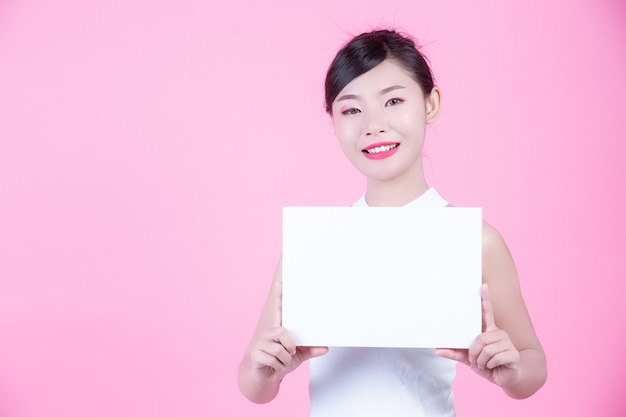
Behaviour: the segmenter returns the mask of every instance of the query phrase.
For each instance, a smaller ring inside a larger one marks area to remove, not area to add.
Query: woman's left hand
[[[519,378],[520,353],[515,347],[507,332],[496,327],[493,310],[487,284],[481,286],[483,331],[474,341],[468,349],[437,349],[437,354],[442,357],[462,362],[469,366],[478,374],[504,388],[514,386]]]

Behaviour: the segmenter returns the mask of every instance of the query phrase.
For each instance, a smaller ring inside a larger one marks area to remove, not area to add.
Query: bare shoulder
[[[482,234],[483,277],[484,282],[488,284],[506,283],[508,285],[518,286],[518,277],[514,262],[508,247],[500,232],[493,226],[485,221],[483,221]]]
[[[507,278],[517,282],[517,275],[512,257],[504,239],[498,230],[494,226],[483,220],[482,225],[482,240],[483,274],[483,281],[489,285],[493,279],[498,277]],[[502,268],[507,271],[507,275],[501,276]],[[455,207],[449,203],[447,207]]]
[[[500,268],[504,267],[509,270],[507,276],[517,282],[517,275],[511,255],[505,241],[499,231],[494,226],[483,220],[482,225],[482,243],[483,281],[489,285],[494,277],[501,277],[500,273],[496,273],[496,264]],[[445,207],[455,207],[453,204],[449,204]]]
[[[502,236],[498,230],[493,226],[484,220],[482,223],[482,245],[484,253],[491,254],[504,249],[508,250],[505,242]]]
[[[499,328],[505,329],[510,335],[517,349],[530,348],[542,349],[533,328],[530,317],[523,298],[517,270],[512,256],[500,232],[487,222],[483,222],[482,234],[483,238],[482,246],[483,250],[483,282],[488,284],[494,310],[495,321]]]

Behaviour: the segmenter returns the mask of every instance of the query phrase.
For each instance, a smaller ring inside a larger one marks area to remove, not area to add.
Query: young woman
[[[483,229],[483,286],[481,290],[483,309],[483,331],[468,349],[418,349],[297,347],[288,331],[281,326],[281,262],[277,267],[272,288],[257,328],[239,368],[240,391],[251,401],[261,403],[270,401],[277,395],[282,378],[310,358],[311,375],[310,388],[312,416],[454,416],[452,386],[457,361],[468,365],[479,375],[498,385],[511,397],[524,398],[533,394],[544,384],[546,377],[545,357],[523,300],[514,263],[505,243],[496,229],[484,222]],[[343,151],[352,164],[368,179],[366,193],[354,206],[415,206],[444,207],[449,204],[425,181],[421,155],[426,125],[435,121],[440,113],[440,90],[434,84],[429,66],[410,38],[394,31],[379,30],[358,35],[340,50],[329,68],[326,79],[326,108],[332,119],[335,132]]]

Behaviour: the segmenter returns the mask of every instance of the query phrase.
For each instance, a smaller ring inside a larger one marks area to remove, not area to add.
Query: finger
[[[489,291],[487,284],[482,284],[481,289],[482,306],[483,314],[483,331],[485,332],[497,329],[493,312],[493,308]]]
[[[275,327],[276,331],[273,336],[273,340],[278,343],[280,343],[289,354],[292,355],[296,354],[296,342],[292,335],[290,334],[288,330],[283,327]]]
[[[503,353],[508,352],[516,352],[512,344],[505,340],[500,341],[484,346],[480,353],[478,355],[475,362],[478,367],[483,368],[487,368],[489,362],[497,356]],[[491,369],[493,367],[488,367]]]
[[[470,364],[475,364],[479,356],[485,347],[492,344],[500,342],[500,341],[509,338],[505,331],[498,329],[487,332],[482,333],[476,337],[470,346],[468,351]]]
[[[298,347],[298,352],[299,350],[301,361],[305,361],[309,359],[321,356],[325,354],[329,351],[329,347],[305,347],[301,346],[303,347]]]
[[[465,364],[469,366],[470,364],[468,354],[468,349],[445,349],[439,348],[435,350],[436,354],[441,357],[457,361]]]
[[[506,350],[494,356],[487,362],[486,367],[489,369],[493,369],[502,366],[510,368],[515,368],[519,364],[520,356],[518,350],[512,349],[514,350]]]
[[[292,357],[290,353],[280,343],[267,341],[266,343],[259,345],[259,351],[271,356],[281,363],[283,366],[287,366],[291,363]]]
[[[282,281],[278,281],[275,283],[274,294],[275,297],[274,302],[274,327],[278,327],[282,326]]]
[[[252,353],[251,358],[251,362],[254,367],[258,368],[269,367],[278,371],[284,371],[286,368],[286,366],[277,356],[267,352],[264,350],[257,350]]]

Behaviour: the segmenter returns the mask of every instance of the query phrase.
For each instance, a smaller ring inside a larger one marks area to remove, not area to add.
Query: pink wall
[[[429,132],[427,169],[430,180],[453,204],[483,206],[486,218],[502,231],[515,256],[528,304],[549,359],[549,382],[536,396],[522,402],[512,400],[462,367],[456,385],[459,416],[623,416],[626,412],[623,394],[626,251],[626,116],[626,8],[620,0],[427,2],[423,1],[286,1],[133,1],[88,2],[73,0],[50,2],[6,1],[0,4],[0,415],[13,417],[130,416],[301,416],[307,413],[306,368],[290,376],[276,402],[265,406],[250,405],[236,390],[236,368],[258,316],[280,249],[280,210],[283,205],[347,205],[361,194],[364,184],[340,153],[322,105],[322,80],[330,59],[347,36],[378,25],[396,25],[423,40],[444,94],[443,116]]]

